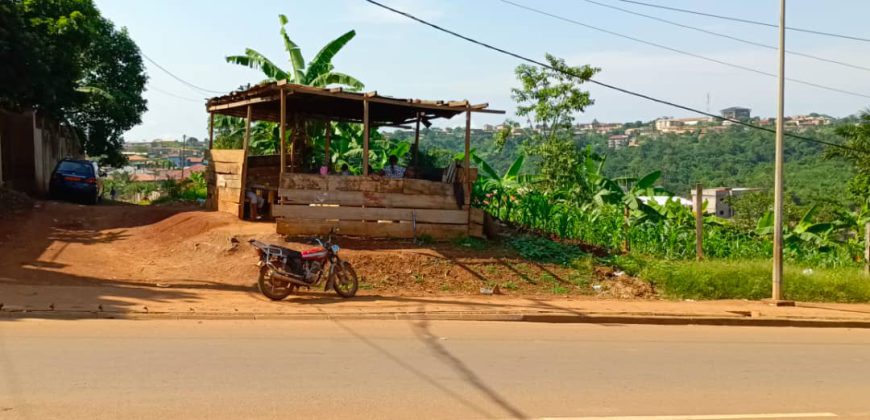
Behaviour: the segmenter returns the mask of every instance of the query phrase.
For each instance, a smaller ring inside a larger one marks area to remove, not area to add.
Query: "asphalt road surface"
[[[788,418],[870,418],[870,330],[724,327],[563,325],[518,323],[357,321],[24,321],[0,320],[0,419],[197,418],[258,418],[475,419],[479,418],[668,419],[691,420]]]

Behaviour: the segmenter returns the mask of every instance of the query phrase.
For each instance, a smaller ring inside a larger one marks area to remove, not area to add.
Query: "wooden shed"
[[[361,93],[344,91],[340,88],[319,88],[278,81],[211,99],[206,103],[210,117],[210,131],[207,204],[210,208],[244,217],[246,192],[257,185],[257,195],[266,198],[279,233],[291,235],[322,235],[337,227],[341,234],[358,236],[411,238],[426,235],[436,239],[483,235],[483,212],[470,206],[471,186],[476,178],[476,170],[471,168],[470,149],[471,116],[475,113],[504,113],[489,109],[487,104],[472,105],[467,101],[429,101],[381,96],[375,92]],[[439,118],[449,119],[461,114],[465,116],[465,159],[454,169],[449,167],[441,181],[410,178],[391,179],[369,173],[369,128],[415,126],[415,143],[411,153],[416,154],[419,147],[420,125]],[[306,140],[295,135],[287,142],[288,124],[299,127],[300,121],[325,121],[325,156],[329,157],[331,121],[358,123],[363,125],[363,150],[361,176],[313,173],[303,173],[300,163]],[[215,114],[245,118],[246,126],[242,150],[213,150]],[[251,121],[277,122],[280,134],[279,154],[271,156],[249,156]]]

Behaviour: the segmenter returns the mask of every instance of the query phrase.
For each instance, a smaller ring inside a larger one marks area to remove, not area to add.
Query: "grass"
[[[701,262],[691,261],[668,261],[639,263],[632,259],[628,265],[642,278],[653,283],[665,297],[676,299],[696,299],[701,300],[724,299],[746,299],[757,300],[771,297],[771,263],[767,260],[710,260]],[[842,268],[815,268],[809,269],[793,265],[786,265],[783,280],[783,297],[789,300],[823,302],[870,302],[870,279],[864,275],[861,269],[856,267]]]
[[[527,236],[521,236],[510,239],[509,244],[512,248],[524,258],[531,261],[560,264],[567,266],[574,260],[585,254],[576,246],[562,244],[543,237],[529,235]]]

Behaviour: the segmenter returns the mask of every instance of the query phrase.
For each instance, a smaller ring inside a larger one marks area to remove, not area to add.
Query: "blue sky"
[[[242,53],[247,46],[260,51],[276,62],[289,66],[278,33],[278,13],[285,13],[290,19],[288,30],[308,60],[328,41],[353,28],[358,34],[335,60],[336,69],[353,75],[381,94],[428,99],[468,99],[513,113],[510,88],[516,85],[513,70],[519,62],[382,11],[361,0],[262,0],[256,1],[154,0],[133,2],[126,0],[95,0],[102,13],[117,24],[126,27],[143,52],[181,78],[210,90],[225,91],[263,79],[258,71],[225,63],[224,56]],[[564,58],[572,65],[588,64],[602,68],[598,80],[705,110],[709,93],[711,111],[737,105],[753,108],[753,114],[774,115],[776,80],[674,53],[534,14],[496,0],[381,0],[386,3],[460,32],[540,60],[548,52]],[[694,32],[602,7],[582,0],[514,0],[561,16],[647,40],[772,73],[776,73],[776,52]],[[127,142],[186,136],[207,137],[205,94],[186,87],[146,61],[149,77],[148,110],[141,124],[126,134]],[[788,25],[870,38],[870,29],[864,24],[870,5],[866,0],[789,0]],[[662,116],[691,116],[686,112],[589,85],[595,103],[577,121],[623,121],[648,120]],[[820,112],[842,117],[867,107],[869,100],[788,82],[786,101],[786,114]],[[870,72],[789,56],[787,62],[787,76],[870,95]],[[786,48],[870,67],[870,43],[789,32]],[[596,1],[764,43],[777,44],[777,30],[653,9],[612,0]],[[772,22],[778,21],[778,0],[645,0],[654,3]],[[502,122],[503,116],[477,116],[474,125]],[[445,124],[461,125],[459,119]]]

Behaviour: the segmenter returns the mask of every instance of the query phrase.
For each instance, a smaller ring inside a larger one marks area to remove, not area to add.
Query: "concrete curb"
[[[361,320],[422,320],[465,321],[519,322],[566,324],[622,324],[645,325],[700,325],[723,326],[780,327],[828,328],[853,328],[870,329],[870,320],[842,319],[782,318],[699,315],[693,314],[678,315],[634,314],[629,313],[609,314],[579,314],[563,312],[544,313],[500,312],[394,312],[372,313],[264,313],[242,312],[117,312],[21,310],[0,310],[0,320],[43,319],[66,320],[96,319],[157,320]]]

